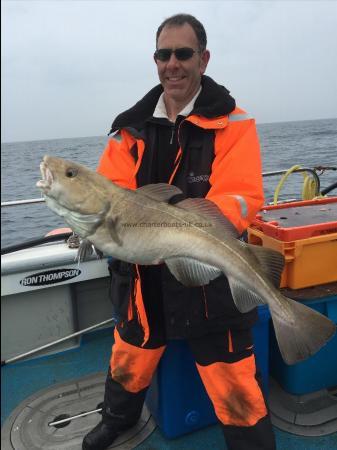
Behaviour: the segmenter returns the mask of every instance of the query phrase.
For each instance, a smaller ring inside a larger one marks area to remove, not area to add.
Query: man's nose
[[[171,56],[170,54],[170,58],[167,62],[167,67],[170,68],[175,67],[179,65],[179,61],[176,57],[176,55],[172,52]]]

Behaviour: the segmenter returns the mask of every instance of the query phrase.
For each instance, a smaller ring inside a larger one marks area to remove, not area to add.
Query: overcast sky
[[[229,89],[239,105],[254,115],[258,123],[337,117],[337,0],[297,1],[264,1],[260,0],[244,1],[65,1],[61,0],[25,1],[6,0],[1,2],[2,16],[2,94],[1,101],[2,123],[1,128],[2,142],[105,135],[114,117],[120,112],[130,107],[158,82],[156,70],[152,57],[155,46],[155,33],[162,20],[176,13],[182,12],[194,14],[206,27],[211,58],[206,73]]]

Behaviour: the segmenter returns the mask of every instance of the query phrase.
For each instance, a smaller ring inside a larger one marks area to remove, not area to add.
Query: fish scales
[[[169,200],[181,191],[176,187],[164,184],[145,186],[133,191],[118,186],[99,174],[77,163],[45,155],[40,167],[42,178],[37,184],[46,197],[46,204],[66,221],[75,232],[105,253],[130,263],[149,265],[166,263],[173,275],[186,286],[203,286],[222,274],[227,276],[235,304],[239,311],[246,312],[261,304],[268,304],[281,354],[286,363],[293,364],[308,358],[326,344],[336,331],[336,325],[325,316],[304,305],[282,295],[278,288],[280,278],[284,265],[284,257],[277,252],[240,241],[236,230],[213,203],[205,199],[186,199],[174,205],[169,204]]]

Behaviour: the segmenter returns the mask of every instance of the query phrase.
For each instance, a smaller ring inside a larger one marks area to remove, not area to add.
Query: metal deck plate
[[[97,409],[103,398],[106,373],[100,373],[53,386],[38,392],[21,403],[6,420],[2,430],[1,445],[1,450],[81,450],[83,437],[88,432],[101,420],[101,415],[96,413],[74,420],[62,427],[50,426],[48,424],[63,415],[73,416],[86,411]],[[117,450],[131,450],[146,439],[153,431],[156,425],[147,408],[144,406],[141,417],[137,425],[120,436],[110,448]]]
[[[270,378],[270,394],[268,399],[268,403],[272,422],[276,427],[293,434],[304,436],[323,436],[337,432],[337,392],[328,391],[326,389],[303,395],[295,395],[285,392],[276,381]]]

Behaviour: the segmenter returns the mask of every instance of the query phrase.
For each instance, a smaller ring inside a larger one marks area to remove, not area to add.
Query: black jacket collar
[[[210,77],[203,75],[201,80],[202,90],[196,100],[193,111],[190,113],[210,118],[226,115],[233,111],[235,107],[235,99],[229,95],[229,91],[225,87],[218,84]],[[163,90],[162,86],[159,84],[152,89],[139,101],[131,108],[120,114],[116,118],[113,123],[109,134],[122,128],[133,128],[139,131],[143,129],[145,122],[151,119],[159,98]]]

